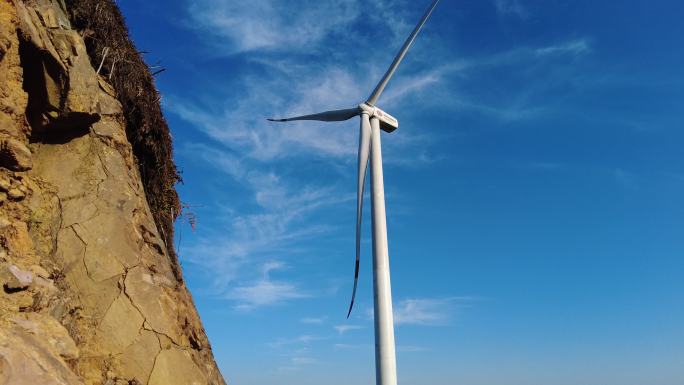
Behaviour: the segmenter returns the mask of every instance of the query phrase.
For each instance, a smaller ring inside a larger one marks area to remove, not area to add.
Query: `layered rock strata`
[[[187,288],[174,272],[174,264],[158,230],[146,199],[136,161],[127,137],[123,111],[112,88],[90,63],[81,34],[72,29],[62,0],[0,0],[0,227],[0,384],[61,384],[152,385],[225,384],[213,360],[211,349]]]

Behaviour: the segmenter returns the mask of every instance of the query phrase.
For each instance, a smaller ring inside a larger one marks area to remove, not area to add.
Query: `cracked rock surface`
[[[122,109],[111,88],[92,68],[80,33],[72,29],[62,0],[0,0],[0,189],[0,376],[0,384],[130,385],[159,384],[167,385],[226,384],[216,366],[208,340],[186,286],[175,276],[167,248],[159,234],[147,202],[135,158],[126,136]]]

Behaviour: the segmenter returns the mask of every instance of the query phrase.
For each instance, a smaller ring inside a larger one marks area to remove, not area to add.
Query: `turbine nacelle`
[[[378,119],[380,123],[380,128],[384,131],[390,133],[397,129],[399,126],[398,120],[391,115],[379,108],[365,103],[363,103],[358,106],[362,113],[367,113],[371,119],[374,117]]]

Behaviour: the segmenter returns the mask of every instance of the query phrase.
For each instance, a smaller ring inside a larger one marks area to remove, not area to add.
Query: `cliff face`
[[[153,385],[224,384],[190,295],[182,281],[172,250],[167,249],[168,236],[159,233],[159,215],[153,215],[146,194],[146,179],[140,177],[140,158],[131,144],[131,122],[113,87],[93,67],[81,32],[74,30],[63,0],[0,0],[0,229],[0,384],[148,384]]]

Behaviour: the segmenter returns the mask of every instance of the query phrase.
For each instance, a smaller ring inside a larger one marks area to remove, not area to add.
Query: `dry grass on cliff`
[[[172,141],[167,123],[162,114],[160,103],[160,96],[154,84],[154,79],[148,66],[130,39],[124,18],[113,0],[65,0],[73,24],[83,35],[93,67],[97,69],[102,65],[100,74],[108,78],[115,89],[119,100],[122,104],[126,122],[127,135],[138,161],[143,182],[148,201],[158,227],[163,236],[174,265],[178,279],[182,278],[173,246],[173,221],[182,209],[174,185],[181,180],[172,158]]]

